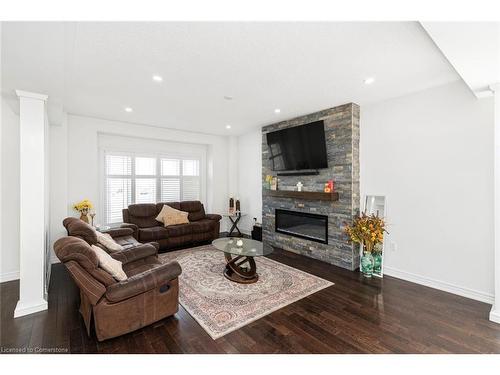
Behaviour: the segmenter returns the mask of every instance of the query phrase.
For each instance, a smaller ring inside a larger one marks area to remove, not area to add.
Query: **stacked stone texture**
[[[339,201],[311,200],[306,200],[291,198],[272,197],[265,194],[267,190],[263,189],[263,241],[280,248],[345,268],[353,270],[359,267],[359,251],[357,246],[350,244],[343,230],[344,225],[352,222],[353,217],[359,213],[360,195],[359,172],[359,140],[360,136],[359,121],[360,110],[358,105],[351,103],[263,127],[262,132],[262,182],[266,175],[277,175],[272,170],[266,138],[266,133],[286,128],[302,125],[320,120],[324,121],[326,142],[328,158],[328,168],[319,170],[319,175],[305,176],[279,176],[278,190],[296,190],[296,184],[300,181],[304,184],[303,191],[323,191],[324,185],[331,178],[335,184],[335,189],[339,194]],[[319,214],[328,216],[328,245],[275,232],[275,208]]]

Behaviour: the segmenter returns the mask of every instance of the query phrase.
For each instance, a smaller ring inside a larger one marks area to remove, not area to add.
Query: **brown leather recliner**
[[[82,314],[89,336],[92,316],[98,341],[115,337],[138,329],[174,314],[178,311],[178,277],[181,273],[181,268],[176,261],[166,264],[161,264],[157,257],[157,249],[150,244],[144,244],[111,254],[112,257],[122,262],[124,272],[129,276],[127,280],[118,282],[109,273],[98,267],[98,259],[88,243],[80,238],[69,236],[57,240],[54,245],[55,254],[65,266],[80,289],[80,313]]]
[[[182,202],[174,202],[151,204],[135,204],[128,206],[128,209],[123,209],[123,228],[131,228],[134,232],[134,236],[139,242],[144,243],[153,241],[159,243],[160,250],[165,250],[178,248],[185,245],[197,244],[211,241],[219,237],[220,225],[221,216],[216,214],[205,214],[204,205],[199,201],[186,201]],[[155,219],[165,204],[179,210],[184,211],[189,213],[188,218],[190,222],[186,224],[173,225],[165,227],[162,223],[155,220]]]
[[[66,228],[68,235],[80,238],[86,241],[90,245],[95,245],[100,247],[109,253],[113,252],[98,243],[96,229],[87,223],[75,217],[68,217],[63,220],[63,226]],[[129,228],[113,228],[104,232],[111,235],[112,238],[125,249],[131,248],[142,244],[136,240],[133,235],[133,229]],[[155,242],[150,242],[157,250],[160,246]]]

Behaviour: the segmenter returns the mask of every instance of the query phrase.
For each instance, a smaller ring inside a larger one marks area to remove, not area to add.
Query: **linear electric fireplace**
[[[275,228],[276,232],[282,233],[302,238],[308,239],[312,241],[328,244],[328,216],[279,209],[275,209]]]

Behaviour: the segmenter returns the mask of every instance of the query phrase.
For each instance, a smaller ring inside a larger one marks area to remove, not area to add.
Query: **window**
[[[108,224],[122,222],[122,210],[132,203],[149,203],[191,200],[199,200],[201,196],[200,158],[189,158],[154,156],[136,156],[132,154],[125,154],[106,152],[104,156],[105,182],[105,210],[104,215]]]

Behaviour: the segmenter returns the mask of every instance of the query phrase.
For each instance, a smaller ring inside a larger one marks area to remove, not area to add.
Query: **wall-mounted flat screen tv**
[[[267,142],[269,150],[271,165],[273,171],[287,171],[314,170],[328,167],[324,125],[324,121],[317,121],[312,123],[267,133]]]

